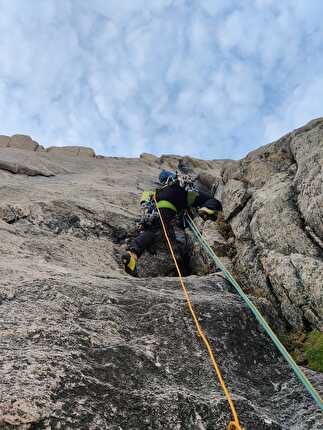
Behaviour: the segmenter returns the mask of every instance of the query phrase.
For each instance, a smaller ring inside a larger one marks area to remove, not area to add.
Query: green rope
[[[235,279],[226,269],[198,229],[189,215],[186,215],[186,219],[190,228],[197,239],[214,262],[218,268],[222,271],[226,278],[236,290],[241,297],[245,302],[260,324],[269,336],[277,348],[283,356],[298,378],[307,390],[322,411],[323,409],[323,403],[318,393],[283,345],[279,340],[262,315],[257,308],[243,291]]]

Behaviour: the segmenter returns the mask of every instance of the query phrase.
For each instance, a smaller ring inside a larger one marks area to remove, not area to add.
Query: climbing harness
[[[189,294],[189,293],[185,286],[182,275],[175,256],[170,239],[169,238],[166,227],[159,209],[155,196],[152,197],[154,198],[161,222],[162,227],[169,249],[171,255],[173,259],[179,276],[180,282],[186,301],[188,307],[191,314],[196,327],[198,333],[204,343],[207,350],[214,369],[222,388],[230,407],[233,419],[228,425],[227,430],[244,430],[241,426],[238,417],[237,413],[230,394],[226,385],[219,367],[216,361],[214,353],[210,344],[198,320],[198,318],[193,308]]]
[[[227,271],[206,240],[202,235],[191,218],[187,213],[186,220],[191,230],[198,241],[217,266],[223,273],[225,277],[235,289],[247,305],[258,321],[290,366],[299,380],[304,386],[317,404],[322,411],[323,409],[323,402],[318,393],[305,375],[279,340],[262,315],[257,308],[243,291],[238,283],[231,274]]]
[[[140,205],[144,205],[145,206],[150,203],[153,203],[153,195],[155,195],[155,191],[143,191],[140,198]]]
[[[156,193],[153,191],[144,191],[141,196],[140,200],[141,210],[141,218],[138,224],[138,229],[143,229],[154,224],[159,216],[155,206],[155,202],[153,197]]]

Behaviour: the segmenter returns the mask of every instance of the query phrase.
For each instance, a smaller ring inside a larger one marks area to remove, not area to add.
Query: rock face
[[[84,158],[91,158],[96,156],[95,151],[91,148],[86,147],[82,146],[68,146],[60,147],[54,146],[46,149],[33,140],[30,136],[19,134],[17,134],[10,137],[4,135],[0,135],[0,148],[13,148],[20,149],[26,151],[33,151],[50,152],[52,156],[76,156]]]
[[[46,151],[52,154],[50,155],[63,156],[77,156],[85,158],[90,158],[95,157],[95,153],[93,149],[84,147],[76,146],[68,146],[64,147],[49,147]]]
[[[38,143],[33,140],[32,140],[30,136],[20,134],[16,134],[11,137],[2,135],[0,137],[0,148],[6,147],[24,149],[22,150],[34,151],[41,150],[42,148]]]
[[[233,230],[235,241],[236,256],[234,260],[236,272],[241,278],[245,286],[250,285],[263,291],[268,290],[268,294],[277,299],[283,315],[291,326],[299,330],[309,325],[318,328],[322,325],[323,305],[322,275],[323,271],[323,250],[322,246],[323,228],[323,120],[319,119],[271,144],[252,152],[244,159],[224,169],[222,175],[224,189],[223,194],[224,213]]]
[[[174,169],[181,157],[165,156],[158,158],[145,153],[140,159],[98,158],[89,153],[84,158],[78,150],[44,151],[32,149],[28,139],[18,148],[0,138],[0,314],[1,336],[0,397],[0,429],[50,429],[192,429],[202,430],[226,428],[231,418],[227,402],[212,372],[208,357],[195,331],[165,246],[161,245],[141,259],[139,280],[126,275],[119,263],[120,255],[135,234],[135,225],[139,216],[138,199],[142,190],[154,188],[161,168]],[[220,160],[204,161],[183,158],[204,189],[211,189],[223,200],[226,223],[197,222],[210,243],[251,295],[276,331],[284,332],[287,322],[292,327],[319,326],[322,313],[322,250],[319,243],[322,238],[322,134],[323,120],[318,120],[270,145],[253,152],[241,161]],[[240,299],[197,247],[188,233],[187,242],[192,254],[186,283],[201,323],[212,345],[237,409],[242,425],[249,430],[279,429],[316,430],[323,428],[322,413],[296,379]],[[322,392],[322,375],[305,369],[316,388]]]

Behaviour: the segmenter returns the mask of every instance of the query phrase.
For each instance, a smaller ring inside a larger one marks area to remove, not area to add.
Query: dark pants
[[[141,232],[139,234],[128,249],[135,252],[139,258],[145,250],[149,248],[158,241],[162,240],[166,240],[162,226],[159,218],[157,218],[153,225],[150,226]],[[176,238],[174,228],[172,224],[176,216],[176,214],[173,210],[165,208],[161,208],[160,213],[165,225],[168,236],[171,241],[173,247],[176,249]]]

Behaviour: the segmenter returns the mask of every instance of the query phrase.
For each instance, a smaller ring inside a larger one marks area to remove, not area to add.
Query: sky
[[[0,134],[11,135],[17,133],[27,134],[44,146],[82,145],[94,148],[99,155],[135,157],[144,152],[157,154],[179,154],[208,159],[231,158],[236,159],[323,114],[323,1],[319,0],[20,0],[0,0]]]

